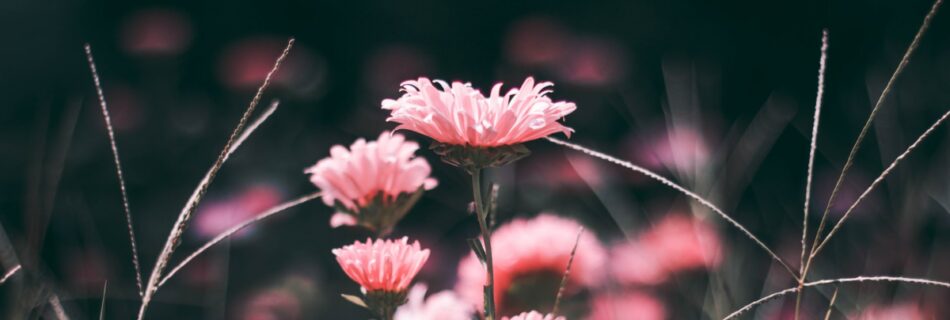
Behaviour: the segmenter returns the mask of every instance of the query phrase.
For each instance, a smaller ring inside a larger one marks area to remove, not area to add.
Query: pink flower
[[[563,125],[557,121],[576,110],[575,103],[562,101],[554,102],[546,96],[553,84],[549,82],[535,83],[534,78],[528,77],[520,88],[511,89],[505,95],[500,94],[502,83],[494,85],[488,98],[468,84],[454,81],[451,85],[440,80],[432,81],[426,78],[402,82],[404,95],[396,100],[388,99],[382,101],[382,108],[392,112],[387,121],[399,123],[397,130],[405,129],[417,132],[445,144],[478,147],[495,147],[520,144],[559,132],[569,136],[573,130]]]
[[[523,311],[518,304],[524,302],[525,297],[515,297],[511,295],[517,281],[540,276],[556,289],[568,263],[580,226],[576,221],[548,214],[542,214],[532,219],[516,219],[498,228],[492,235],[494,265],[496,306],[502,311],[509,309],[516,311]],[[589,287],[601,283],[601,273],[606,254],[598,240],[590,232],[584,232],[580,239],[569,278],[568,288]],[[460,261],[456,291],[465,299],[475,306],[482,306],[483,292],[482,286],[485,282],[485,271],[473,253]],[[552,302],[545,298],[544,303]],[[530,292],[534,295],[542,293]]]
[[[614,278],[626,284],[657,284],[666,280],[672,273],[699,268],[712,268],[718,266],[721,260],[721,245],[719,237],[714,228],[704,222],[683,215],[673,214],[664,218],[656,225],[639,236],[636,241],[620,244],[612,249],[611,271]]]
[[[378,239],[374,242],[368,238],[365,244],[358,241],[352,244],[331,251],[346,274],[368,292],[378,291],[389,292],[402,292],[407,289],[411,281],[416,275],[429,257],[429,249],[421,249],[417,240],[410,245],[406,236],[396,241]]]
[[[408,303],[398,308],[394,316],[394,320],[471,320],[474,313],[474,308],[466,302],[461,300],[453,291],[443,291],[432,295],[425,299],[427,287],[423,284],[417,284],[412,287],[408,294]]]
[[[437,185],[436,180],[429,177],[431,169],[426,159],[414,157],[414,153],[419,147],[417,143],[405,140],[404,136],[384,131],[375,142],[359,139],[348,149],[337,144],[330,149],[331,156],[319,161],[304,172],[311,174],[310,179],[323,193],[323,202],[353,216],[349,219],[339,213],[330,220],[333,226],[361,224],[381,232],[386,233],[406,212],[418,198],[416,194],[422,190],[430,190]],[[364,210],[373,205],[372,212]]]
[[[550,314],[544,315],[536,311],[531,311],[529,312],[525,312],[520,314],[513,317],[503,317],[502,320],[566,320],[566,318],[562,316],[557,316]]]
[[[630,291],[617,296],[607,295],[598,296],[594,299],[591,305],[591,311],[588,320],[661,320],[666,318],[666,313],[665,308],[662,302],[653,296],[642,292]]]

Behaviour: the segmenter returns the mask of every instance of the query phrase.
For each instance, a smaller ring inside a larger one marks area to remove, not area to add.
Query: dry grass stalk
[[[820,280],[806,283],[802,287],[812,287],[831,284],[838,284],[856,282],[896,282],[937,286],[950,288],[950,283],[927,279],[902,277],[888,276],[860,276],[858,277]],[[762,298],[744,306],[734,312],[723,318],[723,320],[733,319],[746,312],[758,305],[788,294],[797,292],[800,290],[797,286],[776,292]]]
[[[238,135],[242,132],[250,117],[260,100],[264,91],[269,85],[273,76],[289,53],[295,39],[290,39],[287,45],[277,60],[248,106],[235,129],[231,133],[224,147],[216,160],[186,203],[171,231],[151,273],[144,294],[138,316],[140,320],[144,318],[144,314],[162,278],[162,272],[170,260],[172,254],[176,248],[187,224],[201,199],[207,191],[210,184],[223,164],[234,150],[232,147],[238,139]]]
[[[169,271],[167,275],[158,283],[158,287],[162,286],[170,279],[181,269],[201,254],[206,251],[211,247],[241,230],[251,225],[283,211],[317,198],[321,196],[321,192],[315,192],[278,205],[258,214],[253,217],[233,226],[210,240],[187,257],[181,262]]]
[[[87,60],[93,79],[100,107],[107,131],[120,188],[123,207],[125,215],[132,253],[132,260],[136,279],[137,291],[140,297],[144,295],[139,258],[129,202],[124,177],[120,160],[118,153],[115,135],[107,105],[104,95],[99,76],[89,44],[85,44],[84,48]]]
[[[680,192],[693,199],[714,212],[738,229],[765,251],[776,261],[787,270],[792,277],[798,280],[797,273],[780,257],[775,253],[766,245],[743,226],[710,202],[691,191],[690,191],[666,178],[659,175],[651,171],[631,163],[597,151],[575,144],[549,137],[546,138],[550,142],[576,150],[588,155],[629,169],[645,175],[666,185]]]

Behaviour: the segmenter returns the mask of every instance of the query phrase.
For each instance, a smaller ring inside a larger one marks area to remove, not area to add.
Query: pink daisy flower
[[[431,168],[425,159],[415,157],[414,153],[419,147],[417,143],[405,140],[404,136],[384,131],[376,141],[356,140],[348,149],[339,145],[333,146],[330,151],[330,156],[319,161],[304,172],[311,174],[310,179],[323,193],[323,200],[326,205],[335,207],[339,211],[331,219],[331,225],[335,227],[342,225],[361,225],[385,234],[398,222],[421,195],[421,191],[433,189],[437,184],[436,180],[430,177]]]
[[[515,316],[511,317],[503,317],[502,320],[566,320],[566,318],[562,316],[557,316],[550,314],[545,315],[540,313],[536,311],[532,311],[528,312],[525,312]]]
[[[478,169],[503,165],[529,155],[530,151],[520,144],[559,132],[563,133],[569,137],[573,130],[557,121],[576,110],[575,103],[563,101],[554,102],[546,95],[553,84],[549,82],[535,83],[534,79],[528,77],[520,88],[514,88],[501,95],[501,83],[495,85],[487,97],[469,84],[458,82],[450,84],[439,80],[431,81],[426,78],[404,81],[402,86],[404,94],[396,100],[388,99],[382,101],[382,108],[392,112],[387,121],[399,123],[397,130],[404,129],[423,134],[437,141],[432,148],[446,162],[473,172]]]
[[[516,219],[498,228],[492,235],[492,243],[494,247],[494,266],[496,307],[503,313],[512,313],[542,307],[550,307],[556,291],[568,263],[581,224],[573,220],[548,214],[542,214],[532,219]],[[568,290],[594,286],[602,281],[602,267],[606,258],[605,251],[597,239],[588,231],[581,235],[568,282]],[[462,298],[475,306],[481,306],[483,301],[483,285],[485,281],[485,271],[473,252],[460,262],[456,290]],[[543,302],[538,296],[544,295]],[[545,290],[551,292],[535,292]]]
[[[398,308],[394,316],[394,320],[471,320],[474,313],[474,308],[468,303],[462,300],[453,291],[444,291],[431,295],[427,299],[425,296],[427,289],[426,285],[422,284],[416,284],[410,290],[408,294],[408,302],[404,305]]]
[[[352,280],[356,282],[366,291],[402,292],[406,290],[413,279],[428,259],[430,251],[426,249],[421,249],[418,240],[409,245],[408,236],[395,241],[378,239],[374,241],[369,239],[364,243],[357,241],[352,244],[332,251],[343,270]]]
[[[458,82],[450,84],[437,80],[433,82],[426,78],[402,82],[404,95],[397,100],[387,99],[382,102],[383,109],[391,110],[389,121],[400,123],[397,129],[405,129],[421,133],[445,144],[490,147],[518,144],[541,138],[560,131],[569,136],[573,130],[563,125],[557,121],[577,109],[573,102],[554,102],[546,96],[553,84],[549,82],[535,83],[534,78],[528,77],[520,88],[512,89],[501,96],[501,83],[495,85],[487,98],[471,85]]]

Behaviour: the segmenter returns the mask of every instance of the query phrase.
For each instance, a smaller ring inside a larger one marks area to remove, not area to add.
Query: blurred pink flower
[[[541,185],[557,187],[574,188],[601,187],[608,179],[606,169],[597,159],[586,156],[573,154],[564,154],[560,152],[535,154],[524,167],[525,182],[529,182],[533,185]]]
[[[623,293],[619,295],[603,295],[595,297],[591,304],[591,311],[588,320],[659,320],[666,319],[666,311],[662,302],[654,296],[645,293],[634,291]]]
[[[577,233],[581,225],[573,220],[549,214],[542,214],[532,219],[516,219],[498,228],[492,235],[493,248],[496,304],[499,310],[503,310],[505,294],[520,277],[549,273],[558,275],[558,281],[566,268],[575,242]],[[580,239],[569,279],[568,288],[582,286],[587,287],[597,285],[603,280],[601,272],[606,256],[605,250],[596,238],[589,232],[584,232]],[[482,287],[485,282],[485,272],[473,252],[459,263],[457,289],[461,297],[476,306],[481,306],[483,301],[483,291]]]
[[[612,249],[611,272],[615,279],[628,284],[657,284],[666,280],[671,273],[698,268],[712,268],[718,266],[721,260],[721,243],[717,233],[713,227],[702,221],[681,214],[672,214],[665,217],[657,224],[639,236],[637,240],[617,245]]]
[[[260,293],[254,296],[245,304],[241,319],[246,320],[272,320],[285,319],[289,320],[298,319],[302,319],[302,310],[300,300],[290,292],[283,290],[268,290]]]
[[[551,314],[544,315],[536,311],[531,311],[529,312],[525,312],[515,316],[511,317],[503,317],[502,320],[566,320],[566,318],[562,316],[558,316]]]
[[[610,251],[610,269],[612,278],[626,284],[635,284],[652,285],[659,284],[667,280],[669,271],[662,264],[661,259],[656,251],[640,243],[633,241],[615,245]]]
[[[569,82],[585,85],[603,85],[617,82],[625,76],[627,67],[625,63],[626,59],[625,54],[620,45],[609,39],[602,39],[590,37],[578,37],[569,44],[570,49],[557,66],[555,70],[561,78]]]
[[[546,96],[553,84],[549,82],[535,83],[534,78],[528,77],[520,88],[512,89],[501,96],[501,83],[495,85],[488,98],[468,84],[457,82],[450,84],[437,80],[433,82],[426,78],[402,82],[404,95],[397,100],[387,99],[382,102],[382,108],[392,112],[387,121],[399,123],[397,130],[404,129],[420,133],[445,144],[480,147],[494,147],[518,144],[537,139],[559,132],[569,136],[573,130],[563,125],[557,121],[577,109],[574,103],[562,101],[554,102]]]
[[[363,77],[371,91],[375,94],[390,94],[393,84],[407,78],[429,73],[433,71],[433,64],[430,56],[423,51],[416,47],[399,44],[395,44],[382,47],[378,49],[367,59]]]
[[[200,207],[195,219],[195,231],[201,238],[212,238],[229,229],[240,222],[251,218],[276,205],[280,202],[281,194],[275,187],[264,184],[253,186],[235,196],[209,202]],[[238,237],[247,234],[248,228],[238,233]]]
[[[404,136],[384,131],[375,142],[359,139],[351,145],[349,149],[339,145],[333,146],[330,151],[330,156],[319,161],[304,172],[311,174],[310,179],[323,193],[322,199],[327,206],[333,206],[349,212],[335,214],[331,219],[331,226],[350,225],[363,222],[369,227],[375,229],[389,229],[409,208],[398,208],[402,212],[381,214],[394,217],[363,215],[360,211],[370,205],[376,200],[382,200],[381,206],[411,206],[412,203],[397,203],[400,196],[414,194],[422,190],[430,190],[437,185],[436,180],[429,177],[431,169],[426,159],[414,157],[414,153],[419,147],[417,143],[405,140]],[[351,214],[353,219],[348,219],[340,214]]]
[[[857,312],[848,316],[848,320],[912,320],[935,319],[933,315],[929,315],[915,303],[911,302],[905,302],[903,303],[889,306],[879,305],[871,305]]]
[[[408,294],[408,302],[404,305],[398,308],[394,316],[394,320],[471,320],[474,313],[474,308],[466,302],[461,300],[453,291],[444,291],[431,295],[426,300],[425,296],[427,288],[425,284],[416,284],[410,290]]]
[[[121,44],[124,50],[132,54],[143,55],[176,55],[182,53],[190,43],[192,36],[191,23],[184,15],[179,12],[167,9],[159,9],[155,8],[138,12],[127,18],[123,25],[121,37]]]
[[[542,66],[559,62],[566,51],[570,35],[562,26],[552,19],[544,17],[532,17],[520,21],[514,24],[508,34],[505,47],[508,58],[516,63],[525,65]]]
[[[224,48],[220,55],[218,69],[218,76],[221,82],[228,88],[232,90],[256,90],[261,84],[273,67],[275,61],[287,44],[287,40],[283,38],[264,36],[242,39]],[[298,41],[294,47],[292,54],[288,55],[280,70],[272,76],[272,87],[278,87],[293,95],[310,99],[315,99],[324,91],[328,70],[325,58],[313,51],[308,49],[305,43]]]
[[[429,250],[420,248],[418,240],[409,245],[407,236],[397,240],[387,240],[377,239],[375,242],[368,238],[365,244],[357,241],[352,244],[332,251],[341,267],[348,276],[368,292],[378,291],[389,292],[402,292],[407,289],[410,283],[425,263],[429,256]]]

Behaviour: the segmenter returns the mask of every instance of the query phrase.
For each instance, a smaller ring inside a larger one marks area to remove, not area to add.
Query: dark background
[[[579,109],[565,120],[577,132],[572,141],[638,162],[650,140],[678,126],[689,128],[706,144],[709,162],[699,170],[655,169],[716,202],[788,260],[797,262],[805,172],[814,101],[821,28],[830,29],[828,78],[818,146],[812,220],[815,226],[832,184],[874,102],[932,4],[927,1],[509,1],[386,1],[359,3],[340,1],[51,1],[3,0],[0,11],[0,223],[28,273],[1,287],[4,309],[42,303],[32,297],[38,287],[56,291],[73,318],[94,318],[98,312],[103,280],[108,280],[107,318],[131,318],[138,306],[120,197],[108,143],[81,45],[91,43],[113,114],[143,266],[147,275],[179,210],[218,152],[286,39],[296,37],[297,44],[264,100],[281,99],[280,108],[224,167],[208,194],[209,201],[229,199],[256,185],[277,194],[282,201],[315,190],[301,170],[328,154],[329,147],[392,128],[378,102],[398,96],[398,82],[419,76],[468,81],[485,91],[498,80],[514,86],[529,75],[556,83],[552,97],[576,102]],[[306,303],[304,319],[366,318],[360,309],[343,303],[336,294],[358,290],[339,270],[328,250],[367,236],[355,230],[331,230],[326,222],[332,210],[314,201],[257,225],[252,232],[214,249],[160,291],[148,314],[155,319],[240,319],[247,300],[262,291],[290,287]],[[950,279],[950,151],[949,132],[944,125],[902,164],[860,208],[820,258],[813,279],[881,274]],[[604,183],[596,184],[556,170],[577,166],[575,154],[543,142],[533,142],[534,156],[491,174],[501,185],[502,220],[549,210],[580,219],[607,242],[644,227],[673,208],[689,208],[681,195],[635,174],[597,162]],[[941,11],[879,114],[847,180],[841,202],[850,203],[877,174],[950,106],[950,16]],[[456,259],[467,251],[463,239],[477,234],[477,226],[464,210],[470,198],[466,176],[423,150],[441,184],[424,198],[397,230],[434,247],[434,259],[420,277],[436,289],[452,288]],[[706,277],[682,279],[675,288],[685,295],[714,296],[706,306],[686,305],[669,298],[667,308],[675,318],[719,317],[758,297],[794,284],[769,258],[733,228],[705,212],[695,212],[717,223],[727,245],[724,263],[708,277],[721,279],[722,288],[705,287]],[[848,313],[869,304],[914,301],[941,318],[949,315],[947,289],[874,284],[842,286],[841,312]],[[174,262],[205,241],[190,228]],[[815,309],[821,309],[830,287],[812,296]],[[145,42],[151,27],[173,36]],[[425,145],[428,138],[407,134]]]

